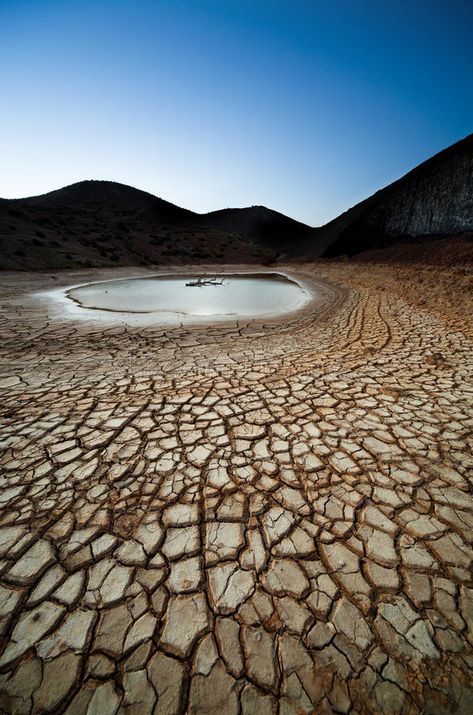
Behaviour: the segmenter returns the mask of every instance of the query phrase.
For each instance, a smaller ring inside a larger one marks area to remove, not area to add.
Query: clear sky
[[[0,197],[20,197],[41,193],[84,179],[110,179],[142,188],[177,204],[201,212],[231,206],[263,204],[313,225],[321,224],[473,130],[473,1],[461,0],[0,0]]]

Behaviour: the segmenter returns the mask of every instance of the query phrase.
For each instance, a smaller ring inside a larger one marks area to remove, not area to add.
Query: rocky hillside
[[[173,263],[272,262],[277,258],[283,245],[292,239],[310,235],[313,229],[265,207],[253,207],[241,209],[227,209],[207,214],[199,214],[183,209],[150,194],[128,186],[108,181],[84,181],[41,196],[14,200],[0,199],[0,269],[36,269],[115,266],[122,265],[160,265]]]
[[[473,133],[423,163],[395,182],[376,193],[315,232],[314,239],[301,245],[301,252],[322,256],[353,255],[368,250],[386,247],[402,242],[414,244],[441,237],[450,237],[473,233]]]
[[[432,239],[448,239],[461,236],[461,245],[455,256],[473,257],[473,138],[472,134],[423,163],[403,177],[347,211],[323,227],[315,229],[262,206],[223,210],[200,214],[181,208],[138,189],[108,181],[84,181],[41,196],[12,200],[0,199],[0,269],[39,269],[113,266],[243,262],[252,263],[271,263],[281,259],[307,259],[348,255],[383,253],[387,257],[409,255],[409,262]]]
[[[258,242],[269,249],[291,253],[297,245],[300,240],[311,239],[315,230],[302,223],[263,206],[253,206],[248,208],[236,209],[225,209],[205,214],[205,224],[209,227],[227,232],[236,233],[254,237]]]

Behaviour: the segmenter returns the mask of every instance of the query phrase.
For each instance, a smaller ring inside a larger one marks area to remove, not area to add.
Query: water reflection
[[[118,312],[137,313],[171,313],[192,316],[254,316],[292,311],[302,306],[308,299],[308,294],[299,284],[278,273],[250,274],[229,274],[218,277],[224,281],[216,284],[194,285],[185,285],[197,279],[195,275],[161,276],[116,280],[91,284],[71,289],[67,295],[82,307]]]

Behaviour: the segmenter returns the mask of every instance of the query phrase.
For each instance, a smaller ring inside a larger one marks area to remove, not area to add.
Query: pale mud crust
[[[72,320],[36,293],[95,280],[147,274],[139,269],[45,274],[3,274],[1,283],[0,406],[3,426],[0,489],[0,711],[6,713],[248,714],[305,713],[471,713],[473,709],[473,584],[472,327],[468,277],[448,268],[437,275],[429,269],[338,263],[286,267],[288,272],[314,286],[319,298],[298,313],[272,320],[178,327],[136,326]]]

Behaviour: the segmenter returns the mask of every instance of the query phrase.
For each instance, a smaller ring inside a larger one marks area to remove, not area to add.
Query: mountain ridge
[[[20,199],[0,199],[0,268],[27,270],[128,265],[163,265],[177,263],[224,262],[273,263],[278,260],[308,260],[356,255],[404,244],[419,246],[427,241],[459,236],[467,239],[473,232],[473,133],[416,166],[400,178],[363,200],[323,226],[314,228],[267,207],[255,205],[241,208],[227,208],[200,214],[176,205],[141,189],[108,180],[84,180],[44,194]]]
[[[261,206],[222,210],[201,214],[177,206],[148,192],[116,182],[104,180],[85,180],[41,195],[20,199],[0,199],[0,266],[5,269],[54,268],[66,267],[176,263],[196,262],[201,258],[211,262],[246,259],[250,262],[266,262],[275,260],[277,247],[289,231],[297,237],[307,235],[313,229],[278,212]]]
[[[378,249],[403,239],[409,241],[416,237],[426,240],[430,238],[460,235],[473,232],[473,132],[422,162],[404,175],[360,202],[317,230],[320,254],[325,257],[333,257],[339,255],[354,255],[365,250]]]

